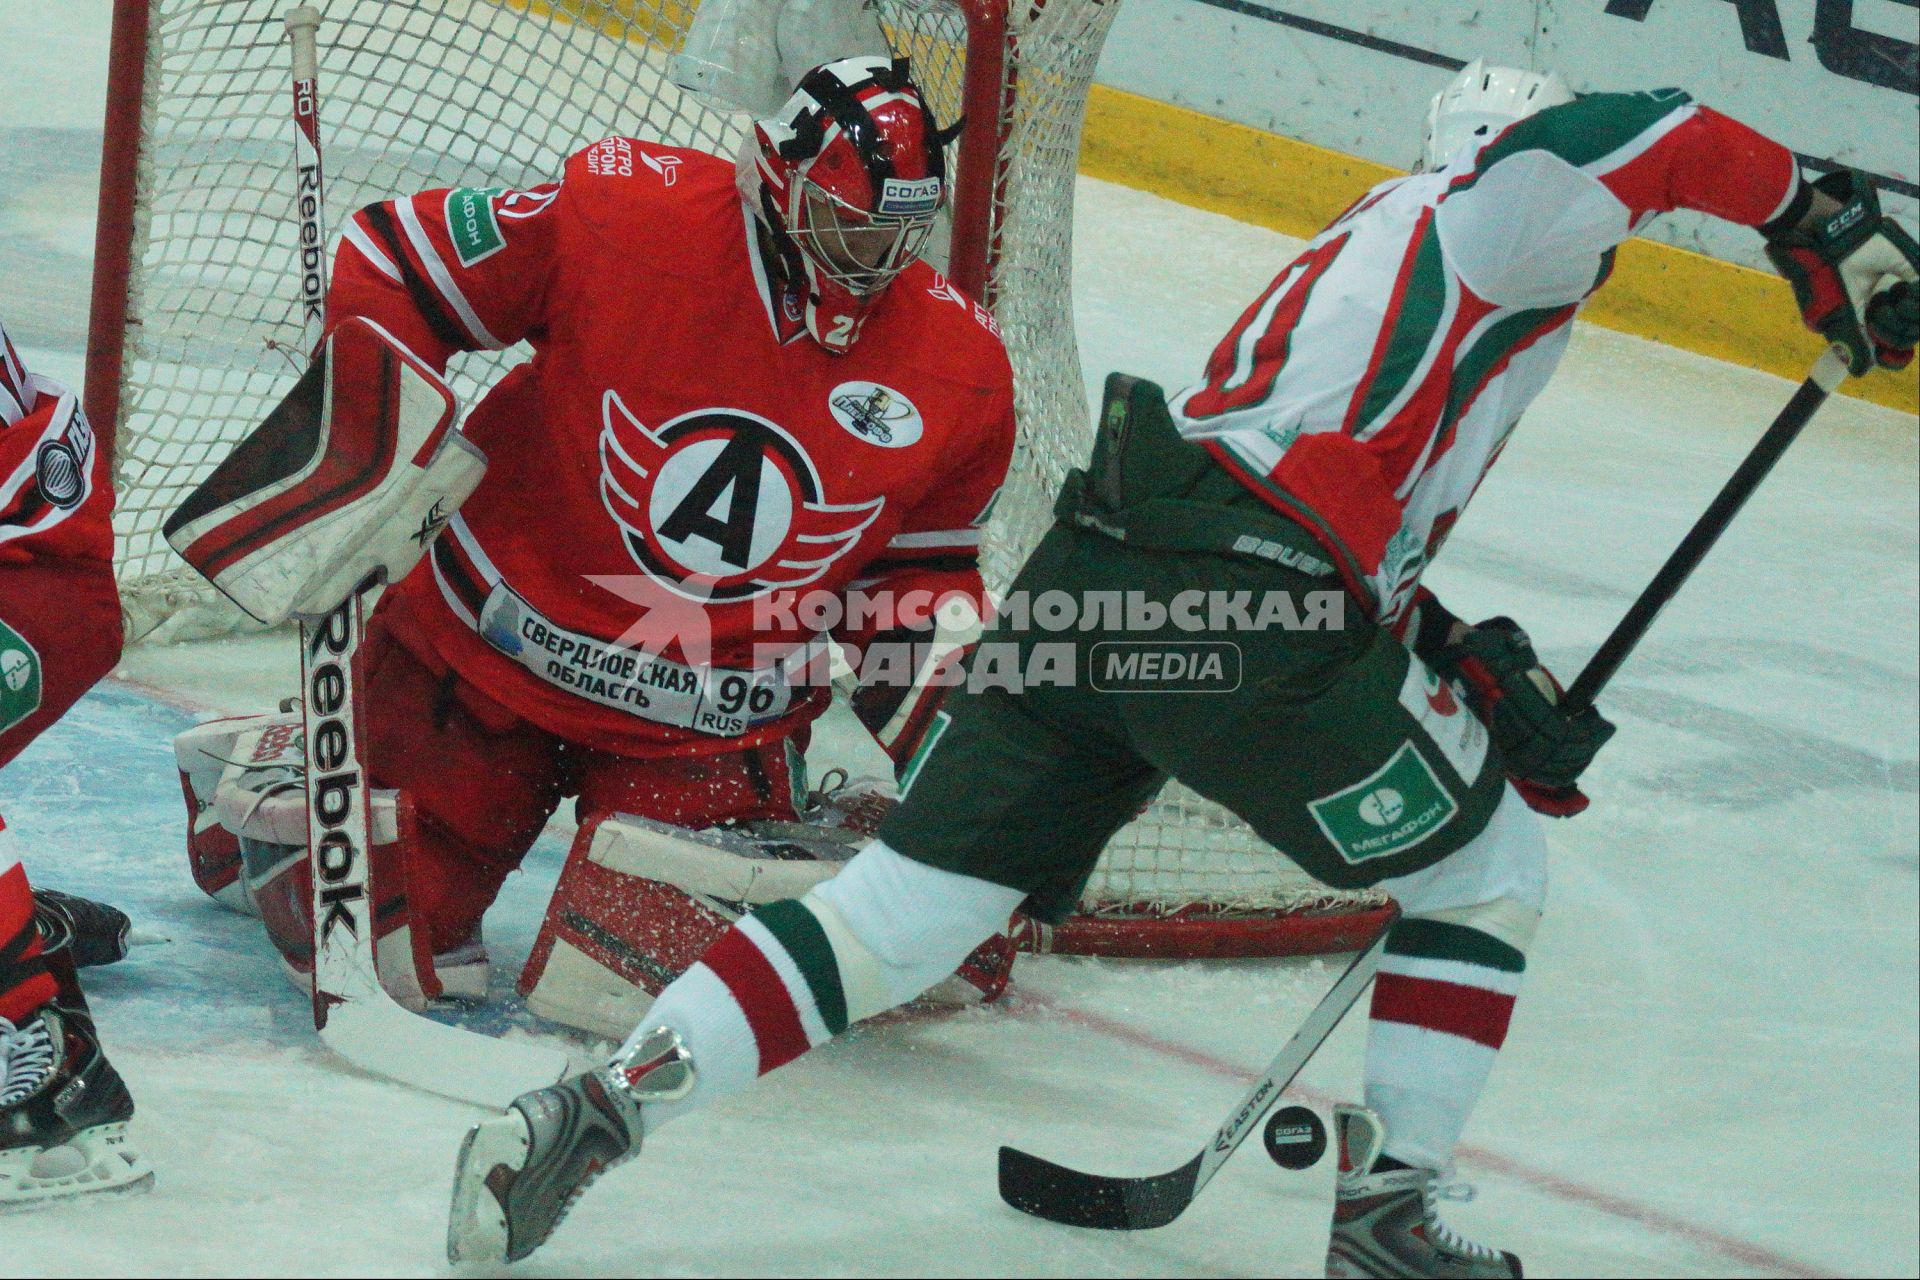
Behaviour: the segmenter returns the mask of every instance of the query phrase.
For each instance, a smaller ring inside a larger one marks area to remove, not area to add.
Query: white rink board
[[[1838,4],[1807,0],[1610,0],[1547,0],[1500,4],[1469,0],[1126,0],[1101,66],[1102,83],[1403,169],[1418,157],[1428,101],[1459,65],[1481,55],[1496,63],[1561,72],[1577,92],[1679,87],[1814,159],[1861,167],[1894,180],[1886,205],[1912,221],[1920,169],[1920,136],[1913,127],[1920,68],[1914,7],[1903,0],[1864,0]],[[1651,237],[1763,268],[1758,237],[1741,229],[1689,214],[1660,220]]]

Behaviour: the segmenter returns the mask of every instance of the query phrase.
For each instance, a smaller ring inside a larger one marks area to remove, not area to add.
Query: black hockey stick
[[[1199,1153],[1179,1167],[1162,1174],[1142,1177],[1105,1176],[1080,1172],[1003,1145],[999,1154],[999,1191],[1006,1203],[1029,1214],[1068,1225],[1115,1230],[1137,1230],[1163,1226],[1177,1218],[1274,1104],[1368,986],[1379,966],[1387,931],[1384,927],[1368,948],[1357,956]]]
[[[1385,931],[1356,959],[1201,1152],[1187,1163],[1162,1175],[1119,1177],[1086,1174],[1004,1146],[1000,1150],[999,1182],[1002,1199],[1024,1212],[1063,1224],[1128,1231],[1163,1226],[1179,1216],[1331,1033],[1373,977],[1385,940]],[[1759,441],[1580,674],[1565,696],[1570,708],[1589,707],[1820,406],[1847,375],[1845,359],[1835,347],[1824,354]]]
[[[1588,708],[1729,526],[1735,516],[1836,387],[1847,377],[1848,367],[1837,346],[1824,353],[1783,409],[1568,689],[1564,701],[1570,713]]]

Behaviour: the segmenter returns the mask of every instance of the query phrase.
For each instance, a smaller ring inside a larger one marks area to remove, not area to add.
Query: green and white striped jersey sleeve
[[[1436,209],[1436,227],[1450,265],[1476,294],[1501,306],[1546,307],[1576,302],[1592,291],[1611,264],[1611,251],[1656,213],[1679,208],[1695,209],[1748,225],[1760,225],[1787,207],[1798,188],[1797,164],[1785,148],[1675,89],[1640,93],[1589,95],[1517,122],[1479,152],[1470,169],[1454,177]]]

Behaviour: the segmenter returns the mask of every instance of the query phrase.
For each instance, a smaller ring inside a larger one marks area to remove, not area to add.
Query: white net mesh
[[[288,175],[292,148],[284,0],[152,0],[118,447],[122,579],[131,633],[173,637],[232,628],[239,619],[175,561],[159,532],[165,516],[292,384],[301,339]],[[569,154],[615,132],[732,154],[745,117],[716,111],[674,88],[663,72],[692,11],[677,0],[326,0],[320,32],[321,116],[331,222],[369,202],[433,186],[528,186],[558,175]],[[1002,587],[1050,521],[1051,498],[1066,470],[1084,458],[1092,431],[1072,329],[1070,243],[1078,139],[1093,66],[1117,6],[1105,0],[1058,0],[1038,10],[1014,3],[1006,39],[1006,113],[999,122],[970,120],[969,130],[999,128],[1001,143],[990,231],[997,251],[988,289],[1015,367],[1021,440],[985,558],[990,586]],[[1177,789],[1116,841],[1089,896],[1104,903],[1283,905],[1326,897],[1222,810]],[[952,0],[881,0],[882,22],[945,122],[960,115],[967,64],[967,23]],[[526,353],[521,349],[456,357],[451,380],[467,403]]]

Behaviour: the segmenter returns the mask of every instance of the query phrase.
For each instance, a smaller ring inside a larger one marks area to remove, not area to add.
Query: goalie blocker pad
[[[188,857],[194,882],[219,904],[262,921],[290,980],[311,995],[313,967],[313,905],[304,781],[303,721],[298,711],[220,719],[197,726],[175,737],[175,753],[188,814]],[[420,1012],[430,1000],[445,995],[476,998],[485,994],[485,965],[436,970],[424,932],[411,930],[407,894],[407,852],[417,841],[417,819],[411,800],[396,791],[370,792],[376,964],[383,986],[404,1007]]]
[[[639,817],[619,814],[594,817],[579,829],[519,985],[531,1012],[559,1023],[620,1041],[639,1025],[656,996],[697,961],[735,921],[760,904],[799,897],[838,873],[870,838],[855,830],[804,823],[762,822],[735,828],[694,831]],[[922,997],[944,1003],[974,1003],[996,999],[1006,987],[1015,951],[1004,933],[986,941],[945,981]]]
[[[438,531],[479,484],[486,466],[484,455],[454,428],[458,403],[443,378],[377,325],[357,316],[340,323],[294,389],[167,519],[163,534],[177,553],[254,619],[267,624],[324,614],[371,577],[395,582],[415,565]]]

